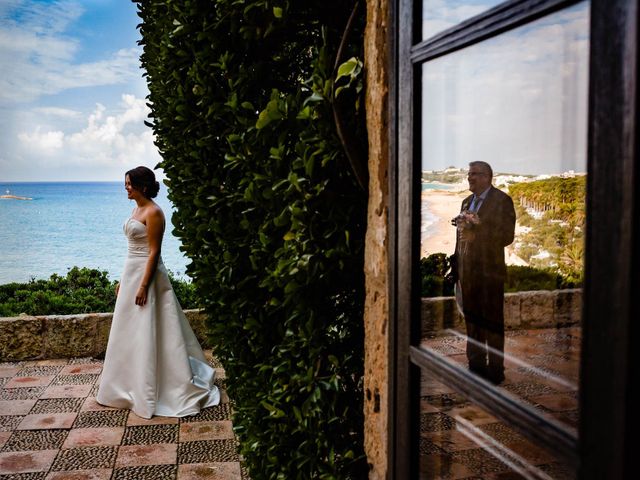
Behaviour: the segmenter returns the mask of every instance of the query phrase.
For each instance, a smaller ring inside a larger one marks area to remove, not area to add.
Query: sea
[[[64,276],[72,266],[87,267],[107,271],[111,279],[116,280],[121,276],[127,251],[127,243],[123,231],[123,224],[129,217],[135,205],[134,201],[128,199],[123,182],[68,182],[62,183],[44,182],[22,183],[0,183],[0,193],[32,198],[32,200],[0,199],[0,284],[49,278],[54,273]],[[156,201],[163,210],[167,221],[167,228],[164,236],[161,255],[165,265],[177,278],[189,279],[185,272],[188,260],[180,250],[180,240],[172,234],[171,217],[174,207],[167,198],[166,186],[162,185]]]

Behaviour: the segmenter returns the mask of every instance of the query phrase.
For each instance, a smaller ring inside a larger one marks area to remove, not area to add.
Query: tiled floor
[[[421,478],[506,480],[525,478],[549,478],[567,480],[575,478],[575,472],[556,458],[555,452],[533,444],[519,433],[465,397],[423,371],[421,386],[420,445]],[[577,327],[565,328],[511,331],[506,333],[505,352],[505,381],[497,387],[515,400],[529,405],[545,416],[557,420],[570,430],[577,428],[578,406],[579,351],[581,332]],[[453,332],[446,336],[424,340],[421,346],[438,351],[452,361],[466,365],[465,338]]]
[[[147,421],[128,411],[104,407],[96,403],[95,399],[102,362],[92,358],[0,363],[0,480],[162,480],[167,479],[194,480],[198,479],[239,480],[247,478],[240,464],[230,417],[230,402],[223,390],[221,404],[204,410],[196,416],[181,418],[155,417]],[[217,368],[217,384],[224,387],[224,372],[207,351],[211,364]]]

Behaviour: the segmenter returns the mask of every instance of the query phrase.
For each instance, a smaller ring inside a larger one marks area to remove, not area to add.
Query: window
[[[637,287],[637,255],[632,248],[638,220],[633,178],[638,166],[635,156],[635,39],[625,31],[634,32],[636,18],[630,2],[575,1],[401,0],[394,2],[396,74],[391,86],[392,146],[390,237],[394,252],[391,263],[392,361],[394,372],[390,449],[393,478],[463,478],[471,476],[513,475],[526,478],[622,478],[628,460],[624,426],[631,414],[625,386],[632,373],[629,361],[632,287]]]

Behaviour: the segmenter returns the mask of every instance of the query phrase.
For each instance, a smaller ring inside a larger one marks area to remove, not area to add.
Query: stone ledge
[[[0,318],[0,362],[11,361],[79,357],[101,357],[105,354],[113,313],[89,313],[91,314],[31,316],[26,315]],[[205,320],[206,316],[201,310],[184,310],[185,314],[203,348],[210,348],[206,332]]]
[[[509,330],[555,328],[581,325],[582,289],[548,290],[506,293],[504,303],[505,329]],[[464,320],[457,307],[455,297],[435,297],[433,298],[422,298],[421,309],[422,337],[431,337],[440,335],[442,330],[451,328],[464,329]]]

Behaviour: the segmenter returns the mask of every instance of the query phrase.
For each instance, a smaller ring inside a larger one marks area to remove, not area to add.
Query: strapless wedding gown
[[[96,400],[102,405],[130,409],[140,417],[149,418],[155,415],[161,416],[180,417],[197,414],[202,408],[218,404],[220,400],[219,389],[213,384],[215,372],[207,363],[202,350],[178,302],[161,259],[148,290],[147,303],[143,306],[135,305],[135,296],[142,280],[149,253],[146,226],[132,217],[125,222],[124,231],[128,241],[128,253],[116,302],[100,384]]]

